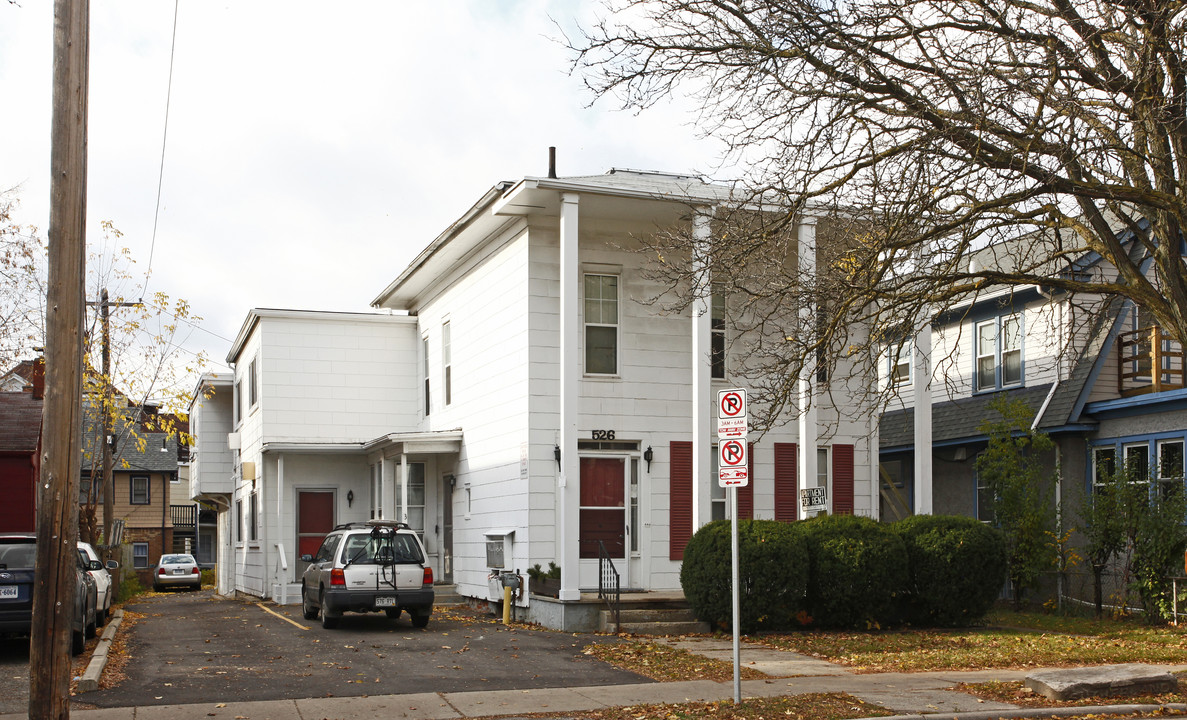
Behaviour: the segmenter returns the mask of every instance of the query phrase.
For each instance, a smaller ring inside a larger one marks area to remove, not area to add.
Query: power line
[[[175,0],[168,81],[164,125],[158,181],[156,204],[154,212],[154,221],[145,284],[145,292],[147,292],[147,286],[151,279],[152,266],[160,207],[163,182],[163,175],[171,95],[172,76],[173,72],[176,42],[176,34],[179,0]]]

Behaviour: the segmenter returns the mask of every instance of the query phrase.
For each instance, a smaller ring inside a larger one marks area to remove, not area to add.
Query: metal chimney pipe
[[[549,146],[549,155],[548,178],[553,179],[557,179],[556,168],[556,146]]]

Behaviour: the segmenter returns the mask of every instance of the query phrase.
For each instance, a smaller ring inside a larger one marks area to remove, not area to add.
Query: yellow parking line
[[[270,609],[261,603],[256,603],[256,605],[265,611],[303,630],[309,630],[310,628],[299,623],[285,616]]]

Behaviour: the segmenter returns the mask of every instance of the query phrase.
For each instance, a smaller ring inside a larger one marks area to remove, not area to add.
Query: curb
[[[859,720],[934,720],[938,715],[955,720],[1003,720],[1015,718],[1080,716],[1085,715],[1150,713],[1162,710],[1187,711],[1187,703],[1169,703],[1164,705],[1150,704],[1076,706],[1037,708],[1020,708],[1007,710],[946,713],[910,714],[855,719]]]
[[[81,693],[95,691],[99,686],[99,681],[106,664],[110,647],[123,617],[123,609],[118,609],[113,612],[110,620],[104,630],[93,652],[91,660],[77,685],[77,691]]]

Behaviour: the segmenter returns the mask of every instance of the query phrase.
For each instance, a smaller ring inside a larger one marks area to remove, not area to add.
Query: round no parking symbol
[[[746,459],[746,442],[738,440],[728,440],[720,444],[720,465],[731,467],[744,466],[747,464]]]

